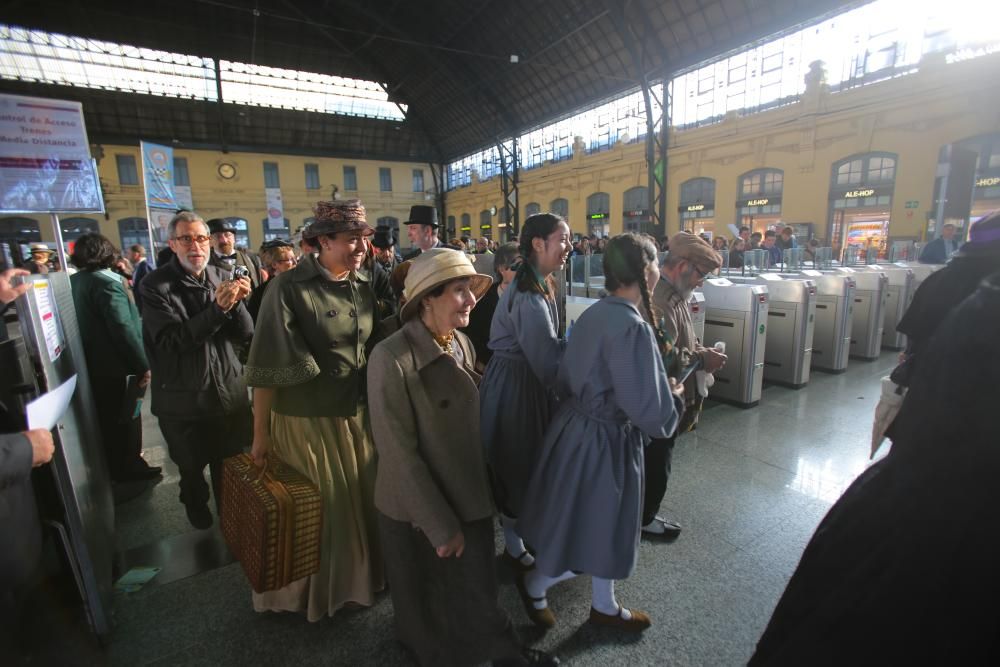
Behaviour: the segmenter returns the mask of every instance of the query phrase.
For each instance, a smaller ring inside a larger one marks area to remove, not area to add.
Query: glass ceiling
[[[0,23],[0,79],[5,79],[211,101],[218,101],[214,61],[210,59],[22,28]],[[383,86],[374,82],[300,71],[279,69],[226,61],[219,61],[223,101],[229,103],[347,115],[403,121],[406,107],[389,101]]]

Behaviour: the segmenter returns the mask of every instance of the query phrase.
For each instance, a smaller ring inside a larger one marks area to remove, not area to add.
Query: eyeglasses
[[[194,236],[188,235],[174,236],[173,239],[186,246],[191,246],[192,244],[205,245],[211,241],[211,237],[206,235],[198,235]]]
[[[694,270],[702,279],[706,278],[709,272],[703,272],[696,264],[692,263],[691,264],[691,265]]]

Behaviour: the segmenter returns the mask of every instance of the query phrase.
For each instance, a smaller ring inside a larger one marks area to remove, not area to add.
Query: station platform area
[[[573,665],[745,665],[818,522],[846,487],[867,466],[873,411],[880,392],[879,379],[894,367],[897,353],[885,352],[873,362],[853,361],[843,375],[813,373],[807,386],[799,390],[765,385],[760,405],[748,410],[709,402],[697,431],[679,438],[663,513],[683,523],[683,532],[674,542],[643,540],[636,571],[629,580],[617,583],[618,599],[627,606],[649,612],[655,625],[639,637],[593,627],[587,623],[591,590],[588,576],[559,584],[549,591],[549,604],[557,618],[557,627],[544,634],[530,624],[521,606],[511,573],[497,559],[502,605],[511,616],[522,638]],[[145,456],[151,464],[164,466],[163,480],[115,507],[120,568],[160,563],[165,569],[136,592],[115,594],[113,635],[106,650],[61,651],[60,664],[161,665],[415,665],[393,636],[391,599],[386,591],[370,609],[346,611],[314,624],[295,614],[257,613],[252,610],[249,586],[239,565],[228,553],[216,526],[201,532],[190,527],[178,498],[178,475],[168,456],[154,416],[144,415]]]

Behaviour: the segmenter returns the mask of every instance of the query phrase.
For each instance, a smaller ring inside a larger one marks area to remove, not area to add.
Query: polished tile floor
[[[574,665],[738,665],[746,663],[811,533],[835,499],[868,463],[870,429],[881,377],[893,367],[897,355],[887,352],[874,362],[853,361],[842,375],[813,374],[809,386],[797,391],[775,386],[765,387],[759,407],[748,410],[717,404],[707,408],[697,431],[679,440],[664,512],[684,524],[684,533],[673,543],[643,541],[637,570],[629,580],[618,583],[619,600],[651,614],[655,626],[640,637],[623,636],[586,625],[591,587],[586,576],[557,586],[548,595],[559,625],[544,636],[529,625],[509,576],[501,570],[501,600],[525,638]],[[393,640],[391,601],[383,594],[373,609],[343,613],[313,625],[291,614],[257,614],[251,610],[249,590],[238,563],[215,568],[167,583],[152,582],[136,593],[116,595],[115,628],[107,655],[112,665],[409,665],[409,659]],[[159,484],[117,508],[118,550],[127,551],[158,542],[212,545],[213,535],[177,537],[192,531],[177,500],[178,473],[168,460],[154,417],[145,418],[146,457],[168,473]]]

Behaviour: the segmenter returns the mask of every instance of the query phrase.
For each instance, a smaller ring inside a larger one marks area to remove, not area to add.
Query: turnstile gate
[[[881,350],[884,321],[885,302],[887,294],[888,278],[884,272],[874,271],[859,271],[849,267],[838,267],[833,271],[852,276],[855,281],[855,292],[853,302],[853,313],[850,352],[851,356],[867,360],[877,359]]]
[[[796,274],[780,274],[783,278],[814,281],[817,292],[816,297],[813,345],[811,367],[818,370],[836,373],[844,372],[847,368],[850,351],[855,287],[854,279],[850,276],[829,272],[825,273],[817,270],[804,270]]]
[[[728,359],[726,366],[715,372],[715,384],[711,391],[711,397],[745,407],[756,406],[760,400],[763,377],[769,301],[767,286],[758,284],[736,284],[724,278],[708,278],[700,289],[705,298],[706,309],[704,339],[709,346],[719,341],[725,342]]]

